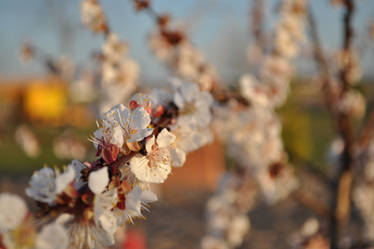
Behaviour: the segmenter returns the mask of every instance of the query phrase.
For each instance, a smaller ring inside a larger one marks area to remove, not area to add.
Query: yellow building
[[[26,86],[24,94],[23,103],[23,109],[25,114],[33,121],[37,121],[55,124],[59,124],[63,121],[63,117],[66,111],[67,107],[67,86],[56,78],[52,78],[47,80],[36,80],[32,81]]]
[[[48,125],[60,126],[60,125],[83,126],[91,125],[94,121],[94,117],[89,109],[86,105],[78,104],[74,104],[69,101],[69,93],[68,84],[57,77],[49,76],[29,79],[13,80],[0,80],[0,103],[3,107],[7,107],[15,108],[21,112],[21,115],[25,117],[31,121]]]

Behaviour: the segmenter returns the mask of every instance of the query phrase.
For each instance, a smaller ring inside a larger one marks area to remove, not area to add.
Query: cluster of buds
[[[101,58],[101,67],[102,81],[100,91],[101,94],[100,99],[100,111],[103,112],[108,110],[111,106],[129,99],[138,87],[139,67],[135,61],[125,56],[127,52],[128,48],[126,43],[118,39],[117,35],[113,33],[109,33],[106,37],[106,41],[102,48]]]
[[[291,248],[296,249],[315,249],[317,248],[322,249],[326,249],[330,248],[328,238],[327,238],[325,229],[321,226],[319,221],[315,218],[308,218],[305,222],[300,230],[292,236],[290,242]]]
[[[351,90],[346,92],[342,97],[337,106],[337,110],[342,113],[345,113],[351,116],[359,119],[363,117],[365,113],[366,109],[366,106],[365,99],[362,94],[358,91],[353,89]]]
[[[79,78],[74,79],[69,86],[69,96],[73,103],[90,103],[97,99],[97,84],[96,80],[97,78],[94,73],[89,71],[84,71],[79,77]]]
[[[284,103],[287,96],[289,84],[292,75],[290,60],[294,55],[292,56],[279,50],[276,43],[275,47],[270,55],[265,56],[257,77],[248,74],[243,76],[240,81],[240,86],[241,94],[248,100],[251,105],[249,107],[241,109],[234,114],[225,114],[233,116],[229,118],[236,123],[227,128],[232,129],[228,138],[223,139],[229,142],[228,150],[233,147],[232,153],[234,158],[239,158],[240,165],[249,168],[254,174],[267,200],[271,203],[273,203],[286,197],[297,185],[287,161],[287,157],[284,151],[281,136],[281,124],[274,109]],[[303,28],[303,20],[305,13],[305,0],[286,0],[282,2],[281,12],[281,21],[274,32],[276,38],[279,34],[286,35],[291,37],[302,37],[302,34],[296,35],[295,31],[302,32]],[[298,24],[298,28],[293,27],[287,22],[283,20],[291,20],[296,19]],[[302,39],[294,39],[300,43],[294,43],[295,46],[299,46]],[[243,139],[247,133],[253,139]],[[234,102],[231,108],[237,108]],[[240,148],[240,152],[236,154],[237,148]]]
[[[346,76],[345,77],[349,84],[353,85],[358,82],[359,82],[362,77],[362,70],[360,64],[360,60],[358,54],[351,50],[343,50],[338,52],[337,52],[334,59],[337,69],[338,73],[340,71],[345,71]]]
[[[213,100],[209,92],[201,91],[196,83],[184,83],[176,79],[171,82],[173,91],[155,90],[148,95],[140,94],[135,94],[126,106],[121,104],[114,106],[108,111],[102,114],[102,118],[98,123],[98,129],[92,134],[91,139],[97,151],[98,159],[93,162],[82,162],[74,160],[62,170],[45,167],[33,174],[26,192],[29,197],[35,200],[40,210],[40,214],[43,220],[54,220],[63,227],[52,231],[56,232],[63,231],[63,235],[57,233],[56,238],[67,238],[57,247],[36,247],[37,249],[52,248],[101,248],[115,244],[115,232],[129,221],[131,222],[138,217],[143,217],[142,210],[148,210],[148,204],[157,200],[157,196],[151,191],[150,184],[164,183],[173,167],[180,167],[184,164],[187,153],[197,149],[211,141],[212,136],[209,127],[211,120],[211,107]],[[12,236],[8,236],[0,230],[5,249],[12,249],[11,243],[19,243]],[[12,224],[12,220],[7,220],[10,215],[4,211],[4,215],[2,225]],[[9,208],[8,203],[0,205],[4,209]]]
[[[274,47],[275,53],[282,57],[289,58],[294,58],[299,53],[300,45],[305,39],[304,30],[304,21],[306,13],[306,0],[293,1],[292,0],[288,1],[283,1],[280,11],[281,15],[274,34]]]
[[[244,75],[240,81],[240,89],[242,94],[249,102],[254,104],[272,108],[282,105],[287,97],[289,84],[292,74],[292,68],[289,61],[297,56],[301,45],[305,39],[304,32],[306,4],[306,0],[288,0],[282,2],[280,10],[280,19],[274,31],[274,43],[271,54],[262,56],[262,62],[256,75]]]
[[[245,177],[241,176],[237,173],[231,172],[227,172],[222,178],[221,183],[217,192],[214,196],[210,198],[207,204],[207,235],[202,239],[201,246],[203,249],[218,248],[226,249],[231,248],[235,248],[239,246],[243,243],[243,239],[250,229],[250,222],[247,216],[248,211],[254,206],[257,193],[257,189],[250,174],[245,174]]]
[[[214,88],[218,82],[218,75],[214,69],[205,59],[202,53],[192,45],[191,41],[189,41],[182,28],[174,27],[170,24],[170,17],[167,15],[158,15],[154,13],[148,1],[134,1],[137,10],[147,10],[154,14],[157,22],[157,29],[152,32],[149,37],[149,46],[151,50],[158,59],[166,64],[171,71],[178,77],[197,83],[202,90],[210,90]],[[147,4],[139,4],[144,2]]]
[[[54,140],[53,145],[54,154],[60,159],[74,159],[83,160],[86,156],[88,148],[86,146],[81,140],[72,134],[68,132],[65,132]]]
[[[100,5],[97,0],[84,0],[81,4],[82,22],[85,26],[89,28],[92,32],[99,33],[103,33],[105,34],[109,32],[107,21]]]
[[[258,69],[257,76],[246,74],[241,77],[239,84],[241,95],[251,104],[245,107],[233,99],[228,105],[219,106],[214,109],[216,130],[219,137],[226,145],[228,156],[236,161],[238,167],[252,175],[252,179],[256,184],[267,203],[273,204],[285,198],[296,188],[298,183],[288,162],[283,146],[281,135],[281,125],[278,117],[274,109],[284,103],[288,93],[289,84],[292,74],[290,59],[294,58],[297,54],[300,46],[304,39],[304,24],[306,5],[306,0],[286,0],[282,2],[280,20],[274,32],[275,42],[272,52],[268,55],[263,55],[261,64]],[[241,244],[232,244],[226,236],[221,234],[218,239],[203,240],[203,249],[214,248],[234,248]],[[218,213],[210,212],[208,207],[209,220],[208,225],[219,217]],[[216,233],[214,228],[208,226],[208,234]],[[251,204],[246,211],[250,210],[255,205]],[[237,212],[236,208],[232,207],[232,212]],[[241,238],[246,234],[241,232]],[[217,246],[224,244],[224,247]]]
[[[105,42],[98,57],[101,65],[101,81],[99,89],[100,95],[98,100],[99,104],[98,108],[100,113],[107,111],[114,105],[128,100],[138,87],[139,67],[135,61],[126,56],[127,54],[128,46],[125,42],[120,40],[116,34],[110,31],[101,6],[96,0],[85,0],[82,2],[81,15],[83,24],[89,28],[94,32],[105,34]]]
[[[192,45],[188,40],[184,39],[176,44],[170,42],[163,32],[158,31],[151,33],[149,40],[150,47],[154,54],[162,61],[167,64],[178,77],[181,77],[198,83],[201,88],[205,90],[209,90],[213,88],[218,79],[216,72],[205,60],[202,54],[195,48]]]
[[[219,135],[221,140],[225,142],[228,155],[232,158],[242,167],[253,173],[263,191],[264,196],[268,203],[273,203],[286,197],[288,194],[296,185],[295,179],[292,177],[291,170],[287,165],[287,158],[284,152],[280,134],[281,130],[280,123],[274,113],[262,108],[256,108],[252,107],[234,112],[230,111],[231,108],[218,108],[214,109],[216,118],[214,127]],[[226,131],[219,133],[217,131]],[[251,135],[251,139],[247,138]]]
[[[40,144],[38,139],[35,134],[31,131],[29,127],[23,124],[23,125],[18,126],[15,132],[15,139],[18,145],[20,146],[27,156],[31,157],[35,157],[39,156],[40,152]]]

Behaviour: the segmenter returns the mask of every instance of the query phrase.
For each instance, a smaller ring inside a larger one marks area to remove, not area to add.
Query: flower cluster
[[[304,22],[306,11],[306,0],[299,0],[297,1],[291,0],[287,1],[283,1],[282,5],[280,10],[281,14],[279,22],[277,24],[276,31],[274,34],[274,49],[276,53],[285,58],[293,58],[299,53],[300,45],[305,39],[304,28]]]
[[[234,248],[241,245],[244,237],[250,229],[250,223],[247,215],[248,211],[252,208],[255,203],[255,199],[257,195],[257,189],[252,178],[248,173],[244,177],[240,177],[237,173],[227,172],[223,177],[218,191],[214,196],[210,198],[207,204],[207,226],[208,234],[202,239],[201,246],[203,249],[216,248]]]
[[[268,203],[272,204],[287,197],[297,186],[297,181],[288,162],[281,138],[281,124],[274,109],[284,103],[288,93],[289,84],[292,74],[290,60],[297,55],[300,45],[304,39],[303,29],[306,5],[306,0],[286,0],[282,2],[280,20],[274,32],[275,41],[272,53],[261,56],[262,62],[256,75],[246,74],[241,77],[239,84],[241,94],[251,105],[243,107],[239,102],[233,100],[227,105],[217,106],[214,110],[216,133],[225,144],[229,157],[234,159],[238,167],[252,175],[252,181],[255,181],[262,195]],[[239,233],[241,238],[236,240],[239,244],[231,244],[229,238],[224,234],[217,236],[219,241],[210,239],[209,234],[214,234],[216,229],[212,226],[208,226],[208,235],[202,245],[204,249],[213,248],[233,248],[239,246],[245,233]],[[220,213],[212,211],[208,206],[208,224],[213,222],[220,217]],[[241,214],[235,207],[231,205],[231,212]],[[245,212],[249,211],[253,204],[251,204]],[[216,243],[226,245],[221,247]],[[245,215],[243,218],[249,219]]]
[[[122,103],[128,100],[138,87],[139,68],[138,64],[127,56],[128,45],[123,41],[119,40],[118,35],[110,31],[110,30],[101,7],[97,0],[83,0],[81,7],[81,16],[83,24],[96,33],[103,33],[105,36],[105,41],[99,54],[98,58],[101,66],[100,71],[101,78],[99,86],[98,107],[100,113],[108,111],[113,106],[117,104]],[[88,91],[87,86],[90,82],[84,82],[87,83],[78,85]]]
[[[82,23],[94,32],[100,33],[104,33],[108,32],[108,27],[106,19],[102,10],[101,7],[97,1],[98,0],[83,0],[81,4],[81,11],[82,15],[81,20],[82,18]]]
[[[324,249],[328,249],[329,247],[329,242],[326,235],[324,230],[321,226],[319,221],[315,218],[310,218],[305,221],[305,222],[300,230],[291,237],[291,242],[290,240],[291,248],[298,249],[313,249],[317,248]]]
[[[68,132],[64,132],[64,133],[56,138],[53,142],[53,149],[54,153],[58,158],[63,159],[70,159],[70,160],[74,158],[79,160],[83,160],[86,156],[88,150],[86,145],[78,138],[72,134]]]
[[[359,56],[355,51],[351,50],[342,50],[337,52],[334,58],[334,61],[336,65],[336,70],[338,71],[342,71],[342,70],[346,72],[346,77],[348,82],[353,85],[354,84],[358,83],[362,77],[362,69],[361,69]]]
[[[101,63],[101,67],[102,81],[100,91],[100,111],[103,112],[107,111],[113,106],[124,101],[128,100],[138,87],[139,66],[135,61],[125,56],[128,48],[126,43],[118,39],[117,35],[113,33],[109,33],[106,37],[106,41],[102,48]]]
[[[350,90],[343,95],[340,101],[337,106],[337,110],[340,112],[345,113],[353,117],[360,119],[364,116],[366,109],[366,105],[365,100],[363,96],[359,91],[355,90]]]
[[[202,53],[195,48],[180,29],[171,29],[167,21],[165,22],[159,22],[158,29],[150,34],[149,39],[149,47],[156,57],[163,62],[179,77],[186,79],[186,80],[195,82],[204,90],[211,90],[219,80],[216,72],[212,66],[208,63],[206,61]],[[162,15],[159,19],[166,20]]]
[[[0,248],[13,249],[65,249],[68,245],[68,236],[67,232],[63,226],[57,222],[52,222],[43,226],[38,233],[35,229],[35,224],[34,219],[29,212],[25,202],[19,196],[7,193],[0,193]]]
[[[69,238],[69,245],[74,248],[99,248],[115,244],[114,235],[118,228],[138,217],[143,217],[142,210],[148,210],[148,204],[157,200],[157,196],[150,189],[150,183],[164,183],[173,168],[183,166],[187,153],[197,149],[211,141],[211,136],[209,129],[211,118],[210,110],[212,103],[212,98],[208,92],[200,91],[197,85],[193,83],[184,83],[173,79],[172,86],[173,91],[156,90],[148,95],[137,94],[132,97],[128,105],[119,104],[102,114],[102,118],[98,123],[98,129],[92,134],[91,139],[97,151],[98,160],[82,163],[75,159],[61,171],[47,167],[35,172],[30,181],[30,185],[26,190],[26,194],[37,202],[42,216],[55,218],[66,227]]]
[[[257,75],[251,75],[249,74],[243,75],[240,81],[240,88],[242,95],[255,105],[273,108],[283,104],[288,94],[289,83],[292,75],[292,68],[289,61],[297,56],[301,45],[305,38],[304,31],[306,4],[306,0],[288,0],[282,2],[280,17],[278,24],[274,32],[275,42],[272,51],[269,55],[264,55],[260,66]]]

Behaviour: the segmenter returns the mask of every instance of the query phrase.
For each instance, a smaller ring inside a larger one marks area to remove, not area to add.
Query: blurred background
[[[77,101],[71,93],[71,81],[54,73],[56,60],[63,62],[64,70],[74,67],[82,70],[94,67],[92,52],[101,49],[103,37],[93,34],[80,23],[80,2],[76,0],[35,0],[31,1],[13,0],[1,0],[0,7],[0,121],[0,191],[22,192],[32,172],[47,163],[51,166],[68,164],[74,158],[84,161],[93,158],[95,151],[88,139],[96,125],[97,113],[88,100]],[[164,200],[154,205],[147,221],[139,221],[134,228],[147,237],[149,248],[196,248],[204,228],[203,219],[205,201],[214,189],[225,164],[222,145],[217,141],[189,156],[186,167],[176,169],[160,191]],[[214,65],[225,83],[231,85],[236,84],[240,75],[251,70],[247,53],[248,45],[251,41],[250,28],[250,12],[251,0],[203,0],[153,0],[154,8],[160,12],[168,12],[187,32],[194,45],[202,51],[209,62]],[[326,153],[332,140],[335,136],[330,118],[324,108],[316,78],[314,65],[301,56],[296,63],[296,74],[292,82],[292,90],[286,105],[279,110],[283,124],[283,134],[286,148],[294,167],[306,167],[319,172],[328,172]],[[106,0],[101,2],[112,29],[129,44],[129,55],[139,64],[141,85],[150,87],[165,84],[168,77],[168,71],[150,52],[147,45],[147,36],[154,26],[152,20],[144,14],[135,12],[129,0]],[[301,224],[308,214],[290,200],[273,209],[260,207],[250,215],[254,229],[243,248],[247,248],[257,241],[263,241],[254,248],[268,248],[272,244],[278,243],[281,247],[285,245],[282,237]],[[341,9],[332,7],[328,0],[314,0],[309,2],[316,16],[325,48],[333,53],[341,44]],[[374,54],[373,49],[368,49],[363,60],[363,80],[357,89],[370,101],[367,109],[371,109],[374,95],[373,80]],[[354,24],[360,32],[364,33],[374,18],[374,1],[357,1],[357,11],[354,18]],[[43,58],[29,63],[22,63],[21,51],[25,44],[32,44]],[[278,1],[267,0],[266,29],[271,30]],[[306,45],[305,56],[311,56]],[[269,224],[274,231],[269,235]],[[171,226],[167,220],[175,221]]]

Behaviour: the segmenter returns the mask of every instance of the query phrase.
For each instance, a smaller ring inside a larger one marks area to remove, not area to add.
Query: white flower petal
[[[130,218],[133,217],[142,216],[141,211],[142,203],[148,203],[152,202],[157,201],[157,197],[153,192],[149,191],[143,191],[140,186],[136,186],[127,194],[126,199],[126,215],[130,217]],[[129,217],[125,217],[126,219]]]
[[[166,179],[170,172],[171,172],[170,161],[167,163],[162,162],[162,159],[161,161],[153,162],[153,166],[148,165],[151,163],[145,156],[135,155],[130,161],[130,168],[131,170],[137,178],[141,181],[152,183],[163,183]]]
[[[186,157],[186,153],[182,150],[178,148],[171,148],[170,151],[171,158],[171,162],[172,166],[177,167],[181,167],[185,163]]]
[[[183,96],[186,101],[186,102],[190,102],[194,100],[200,93],[200,91],[198,85],[194,83],[186,83],[181,86],[180,91],[181,92]]]
[[[115,216],[110,214],[112,213],[109,211],[107,212],[106,212],[102,215],[98,219],[100,226],[104,231],[103,233],[106,235],[105,238],[105,244],[108,245],[113,245],[115,242],[114,235],[118,228],[117,224],[117,220]]]
[[[7,193],[4,193],[0,194],[0,233],[15,229],[16,228],[20,225],[26,215],[28,211],[27,207],[23,199],[16,195]]]
[[[127,108],[123,106],[119,112],[118,121],[122,126],[127,126],[128,122],[129,124],[130,118],[130,110]]]
[[[56,191],[55,172],[51,168],[45,167],[35,172],[34,172],[29,183],[30,186],[26,189],[26,194],[31,198],[38,201],[47,203],[51,204],[55,199],[56,195]]]
[[[58,194],[62,193],[67,186],[75,179],[75,171],[73,167],[74,166],[69,166],[63,173],[56,176],[56,194]]]
[[[146,110],[142,107],[139,107],[132,111],[132,115],[131,117],[132,119],[129,124],[130,128],[137,129],[135,130],[141,129],[145,129],[149,125],[151,120],[150,116]]]
[[[103,121],[104,121],[106,125],[104,126],[112,126],[110,127],[116,126],[119,121],[122,110],[126,109],[126,107],[121,104],[119,104],[114,106],[109,110],[102,115]]]
[[[152,128],[147,128],[145,129],[139,130],[134,134],[131,135],[129,140],[127,141],[129,142],[140,141],[152,134],[153,130]]]
[[[157,88],[153,89],[151,94],[152,104],[153,107],[156,107],[160,105],[165,105],[172,101],[172,95],[168,92],[163,89],[162,89]]]
[[[112,136],[110,142],[111,144],[115,145],[120,148],[121,148],[124,142],[124,138],[123,133],[121,127],[117,126],[112,129]]]
[[[139,105],[143,107],[152,107],[153,103],[153,99],[148,95],[141,93],[135,93],[131,98],[129,102],[134,101]]]
[[[117,218],[112,210],[114,205],[117,201],[117,189],[112,189],[96,196],[94,203],[94,218],[96,226],[100,229],[103,235],[100,240],[106,245],[110,245],[114,244],[114,235],[118,227],[118,222]]]
[[[68,166],[73,168],[75,173],[75,178],[74,187],[77,189],[81,188],[84,184],[84,183],[81,177],[82,177],[82,173],[81,175],[82,170],[86,168],[86,166],[84,164],[77,160],[73,160]]]
[[[166,129],[164,129],[158,134],[157,139],[157,144],[160,148],[164,148],[169,146],[170,145],[175,142],[176,138],[175,135],[170,132]]]
[[[141,213],[141,197],[142,191],[141,187],[137,186],[135,187],[134,187],[132,191],[130,191],[126,197],[126,209],[129,210],[134,211],[140,215]]]
[[[105,189],[109,181],[108,168],[106,167],[104,167],[100,169],[89,174],[88,185],[90,189],[94,194],[98,194],[103,192]]]
[[[158,199],[156,194],[150,191],[146,191],[148,190],[144,191],[143,191],[141,195],[141,201],[144,202],[149,203],[157,201]]]
[[[183,108],[184,104],[184,100],[181,94],[177,92],[174,95],[174,102],[178,108],[181,108],[179,109]]]
[[[152,136],[151,139],[149,139],[146,143],[146,149],[147,153],[151,153],[153,145],[155,144],[155,136]]]
[[[37,237],[36,242],[36,248],[39,249],[64,249],[68,248],[69,242],[68,235],[66,231],[62,225],[56,223],[52,223],[43,227],[40,233]]]

